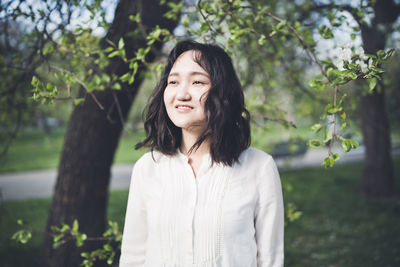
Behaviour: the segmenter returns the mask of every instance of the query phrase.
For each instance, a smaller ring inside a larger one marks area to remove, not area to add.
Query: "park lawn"
[[[47,135],[40,131],[31,131],[21,132],[14,142],[12,144],[4,160],[0,162],[0,173],[15,172],[19,172],[44,169],[53,169],[57,168],[61,153],[64,140],[65,131],[62,129],[56,129]],[[120,140],[114,161],[117,163],[133,163],[147,151],[143,149],[135,151],[134,146],[138,141],[143,140],[145,135],[143,130],[132,132],[124,132]]]
[[[4,160],[0,161],[0,173],[30,171],[30,170],[53,169],[57,168],[64,140],[65,129],[56,129],[48,134],[38,130],[29,130],[21,131],[12,144]],[[290,137],[299,137],[306,138],[310,133],[307,127],[300,127],[296,129],[286,129],[282,126],[278,126],[273,128],[266,133],[262,131],[254,131],[252,137],[253,145],[262,149],[268,152],[271,148],[271,144],[281,141]],[[118,146],[114,161],[116,163],[133,163],[148,150],[145,149],[135,150],[133,146],[145,138],[144,129],[134,131],[124,130]]]
[[[285,231],[285,266],[303,266],[307,267],[334,266],[347,266],[351,267],[364,266],[400,266],[400,200],[367,200],[358,192],[362,168],[362,163],[338,165],[328,170],[314,168],[292,171],[281,171],[282,182],[286,185],[291,184],[292,192],[284,192],[285,203],[293,203],[304,213],[299,220],[288,224]],[[50,203],[50,199],[38,199],[38,200],[2,202],[0,208],[0,266],[31,266],[39,251]],[[109,200],[108,218],[119,223],[122,229],[128,192],[127,190],[111,192]],[[26,221],[33,231],[33,239],[26,245],[19,245],[10,240],[11,234],[18,229],[16,219],[22,219]],[[400,156],[395,159],[397,185],[399,188],[400,180]]]
[[[305,169],[300,171],[289,171],[282,173],[283,182],[292,184],[293,190],[289,193],[285,192],[285,202],[292,202],[296,204],[297,208],[303,212],[301,219],[287,226],[285,242],[286,260],[286,266],[349,266],[353,267],[362,266],[400,266],[400,199],[376,200],[368,200],[361,195],[359,190],[362,168],[362,164],[348,164],[337,166],[328,170]],[[400,157],[397,157],[394,162],[397,187],[398,191],[400,187]]]

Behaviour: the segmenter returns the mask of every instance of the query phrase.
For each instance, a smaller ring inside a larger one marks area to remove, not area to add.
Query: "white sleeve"
[[[144,200],[142,197],[143,187],[142,182],[144,177],[142,170],[144,166],[140,160],[135,165],[132,172],[130,185],[129,194],[122,240],[120,261],[119,266],[122,267],[135,267],[144,265],[146,252],[147,230],[147,218]]]
[[[259,192],[259,196],[255,212],[255,225],[257,248],[257,267],[282,267],[284,262],[284,212],[282,192],[280,177],[275,163],[272,157],[270,157],[263,168],[261,168],[259,179],[259,184],[258,188]]]

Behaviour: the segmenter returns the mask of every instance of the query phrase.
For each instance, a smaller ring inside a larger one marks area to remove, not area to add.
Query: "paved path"
[[[56,170],[45,170],[41,171],[35,171],[20,173],[0,174],[0,201],[17,200],[23,200],[33,198],[43,198],[52,196],[56,178]],[[324,158],[328,155],[328,150],[325,148],[313,149],[309,148],[305,155],[289,159],[279,158],[275,159],[279,169],[298,169],[306,167],[320,166]],[[117,164],[112,167],[112,175],[111,179],[110,190],[125,189],[129,187],[130,175],[133,164]],[[360,161],[364,160],[364,147],[360,147],[345,154],[340,147],[335,147],[332,151],[340,153],[340,159],[336,164]],[[391,152],[395,155],[400,155],[400,148],[398,147]]]

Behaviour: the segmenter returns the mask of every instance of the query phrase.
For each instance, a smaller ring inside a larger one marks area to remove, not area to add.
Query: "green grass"
[[[137,130],[139,131],[129,132],[124,132],[124,133],[121,138],[117,149],[115,157],[114,162],[119,163],[132,163],[139,159],[139,158],[148,150],[144,149],[135,150],[134,147],[138,142],[144,140],[145,136],[145,134],[144,130]]]
[[[0,173],[5,172],[12,172],[30,170],[55,168],[58,163],[63,142],[64,134],[64,130],[56,130],[47,135],[40,131],[33,131],[21,132],[13,142],[5,158],[0,163]]]
[[[400,200],[369,200],[363,197],[359,190],[362,168],[362,164],[348,164],[346,165],[336,166],[332,169],[326,170],[322,169],[317,171],[313,169],[283,172],[282,176],[284,183],[289,183],[293,185],[293,191],[285,194],[285,202],[292,202],[296,204],[297,208],[303,212],[302,218],[286,228],[286,260],[287,266],[349,266],[353,267],[362,266],[400,266]],[[400,158],[396,158],[395,163],[397,188],[399,188],[400,180]]]
[[[21,132],[10,148],[5,159],[0,162],[0,173],[47,169],[52,169],[57,168],[61,153],[64,140],[65,131],[61,129],[58,129],[47,135],[40,131],[31,131]],[[131,133],[124,132],[118,146],[114,161],[117,163],[133,163],[142,155],[147,151],[143,149],[135,151],[134,146],[138,141],[143,140],[145,135],[143,130],[139,130]]]
[[[4,267],[27,266],[33,266],[35,260],[39,254],[43,239],[44,232],[51,203],[51,199],[35,199],[26,201],[9,201],[0,203],[0,234],[0,266]],[[128,194],[128,190],[112,191],[109,197],[108,219],[117,222],[122,229],[124,219]],[[11,239],[12,234],[22,228],[17,223],[17,219],[22,219],[26,224],[26,229],[32,230],[33,238],[25,245],[18,244]]]
[[[19,172],[44,169],[52,169],[57,168],[60,157],[64,139],[65,129],[57,129],[47,135],[38,130],[29,130],[21,131],[12,144],[5,158],[0,161],[0,173],[13,172]],[[277,123],[273,123],[265,129],[258,127],[252,129],[252,146],[260,148],[267,152],[271,152],[274,144],[284,140],[300,138],[306,140],[313,138],[321,138],[322,130],[319,134],[319,136],[315,135],[309,130],[310,122],[297,123],[297,128],[286,128]],[[148,150],[145,149],[135,150],[133,146],[145,138],[144,129],[134,131],[130,130],[124,130],[117,149],[114,161],[116,163],[133,163]],[[395,129],[391,134],[393,144],[400,143],[400,134],[399,129]]]
[[[292,184],[293,191],[284,193],[285,203],[293,202],[303,213],[301,218],[287,226],[285,232],[285,266],[302,266],[306,267],[335,266],[363,267],[388,266],[400,266],[400,200],[368,200],[362,196],[358,190],[361,177],[362,163],[354,164],[338,165],[328,170],[317,168],[281,172],[281,177],[284,184]],[[26,201],[12,201],[1,203],[0,210],[0,266],[30,266],[39,251],[50,203],[50,199],[39,199]],[[128,194],[127,190],[111,192],[109,200],[108,218],[118,222],[122,228],[125,213],[126,203]],[[26,246],[18,245],[9,240],[11,236],[18,228],[16,219],[22,219],[28,222],[33,231],[34,237]],[[397,185],[398,189],[400,184],[400,157],[395,159]]]
[[[0,204],[0,230],[0,266],[6,267],[27,266],[32,266],[32,263],[40,251],[40,247],[43,240],[43,235],[47,218],[48,211],[50,203],[50,199],[39,199],[35,200],[32,200],[20,202],[16,201],[5,202]],[[16,222],[20,219],[27,223],[27,229],[33,229],[33,238],[26,245],[20,245],[11,240],[11,237],[13,233],[20,229]]]
[[[47,135],[38,130],[29,130],[20,133],[10,148],[5,159],[0,162],[0,173],[29,171],[29,170],[52,169],[57,168],[61,153],[64,139],[65,130],[61,129],[57,129]],[[134,150],[135,144],[144,139],[145,135],[144,130],[138,130],[136,131],[124,131],[118,146],[114,161],[116,163],[133,163],[148,150],[144,149]],[[292,137],[304,137],[310,133],[306,127],[301,127],[297,129],[286,129],[278,125],[266,133],[259,130],[254,132],[252,139],[254,146],[259,147],[267,151],[271,148],[272,143]]]

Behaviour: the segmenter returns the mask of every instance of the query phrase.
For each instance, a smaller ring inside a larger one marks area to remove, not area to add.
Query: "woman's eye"
[[[177,83],[176,81],[170,81],[167,83],[173,85]]]
[[[194,81],[193,84],[205,84],[203,82],[199,81]]]

